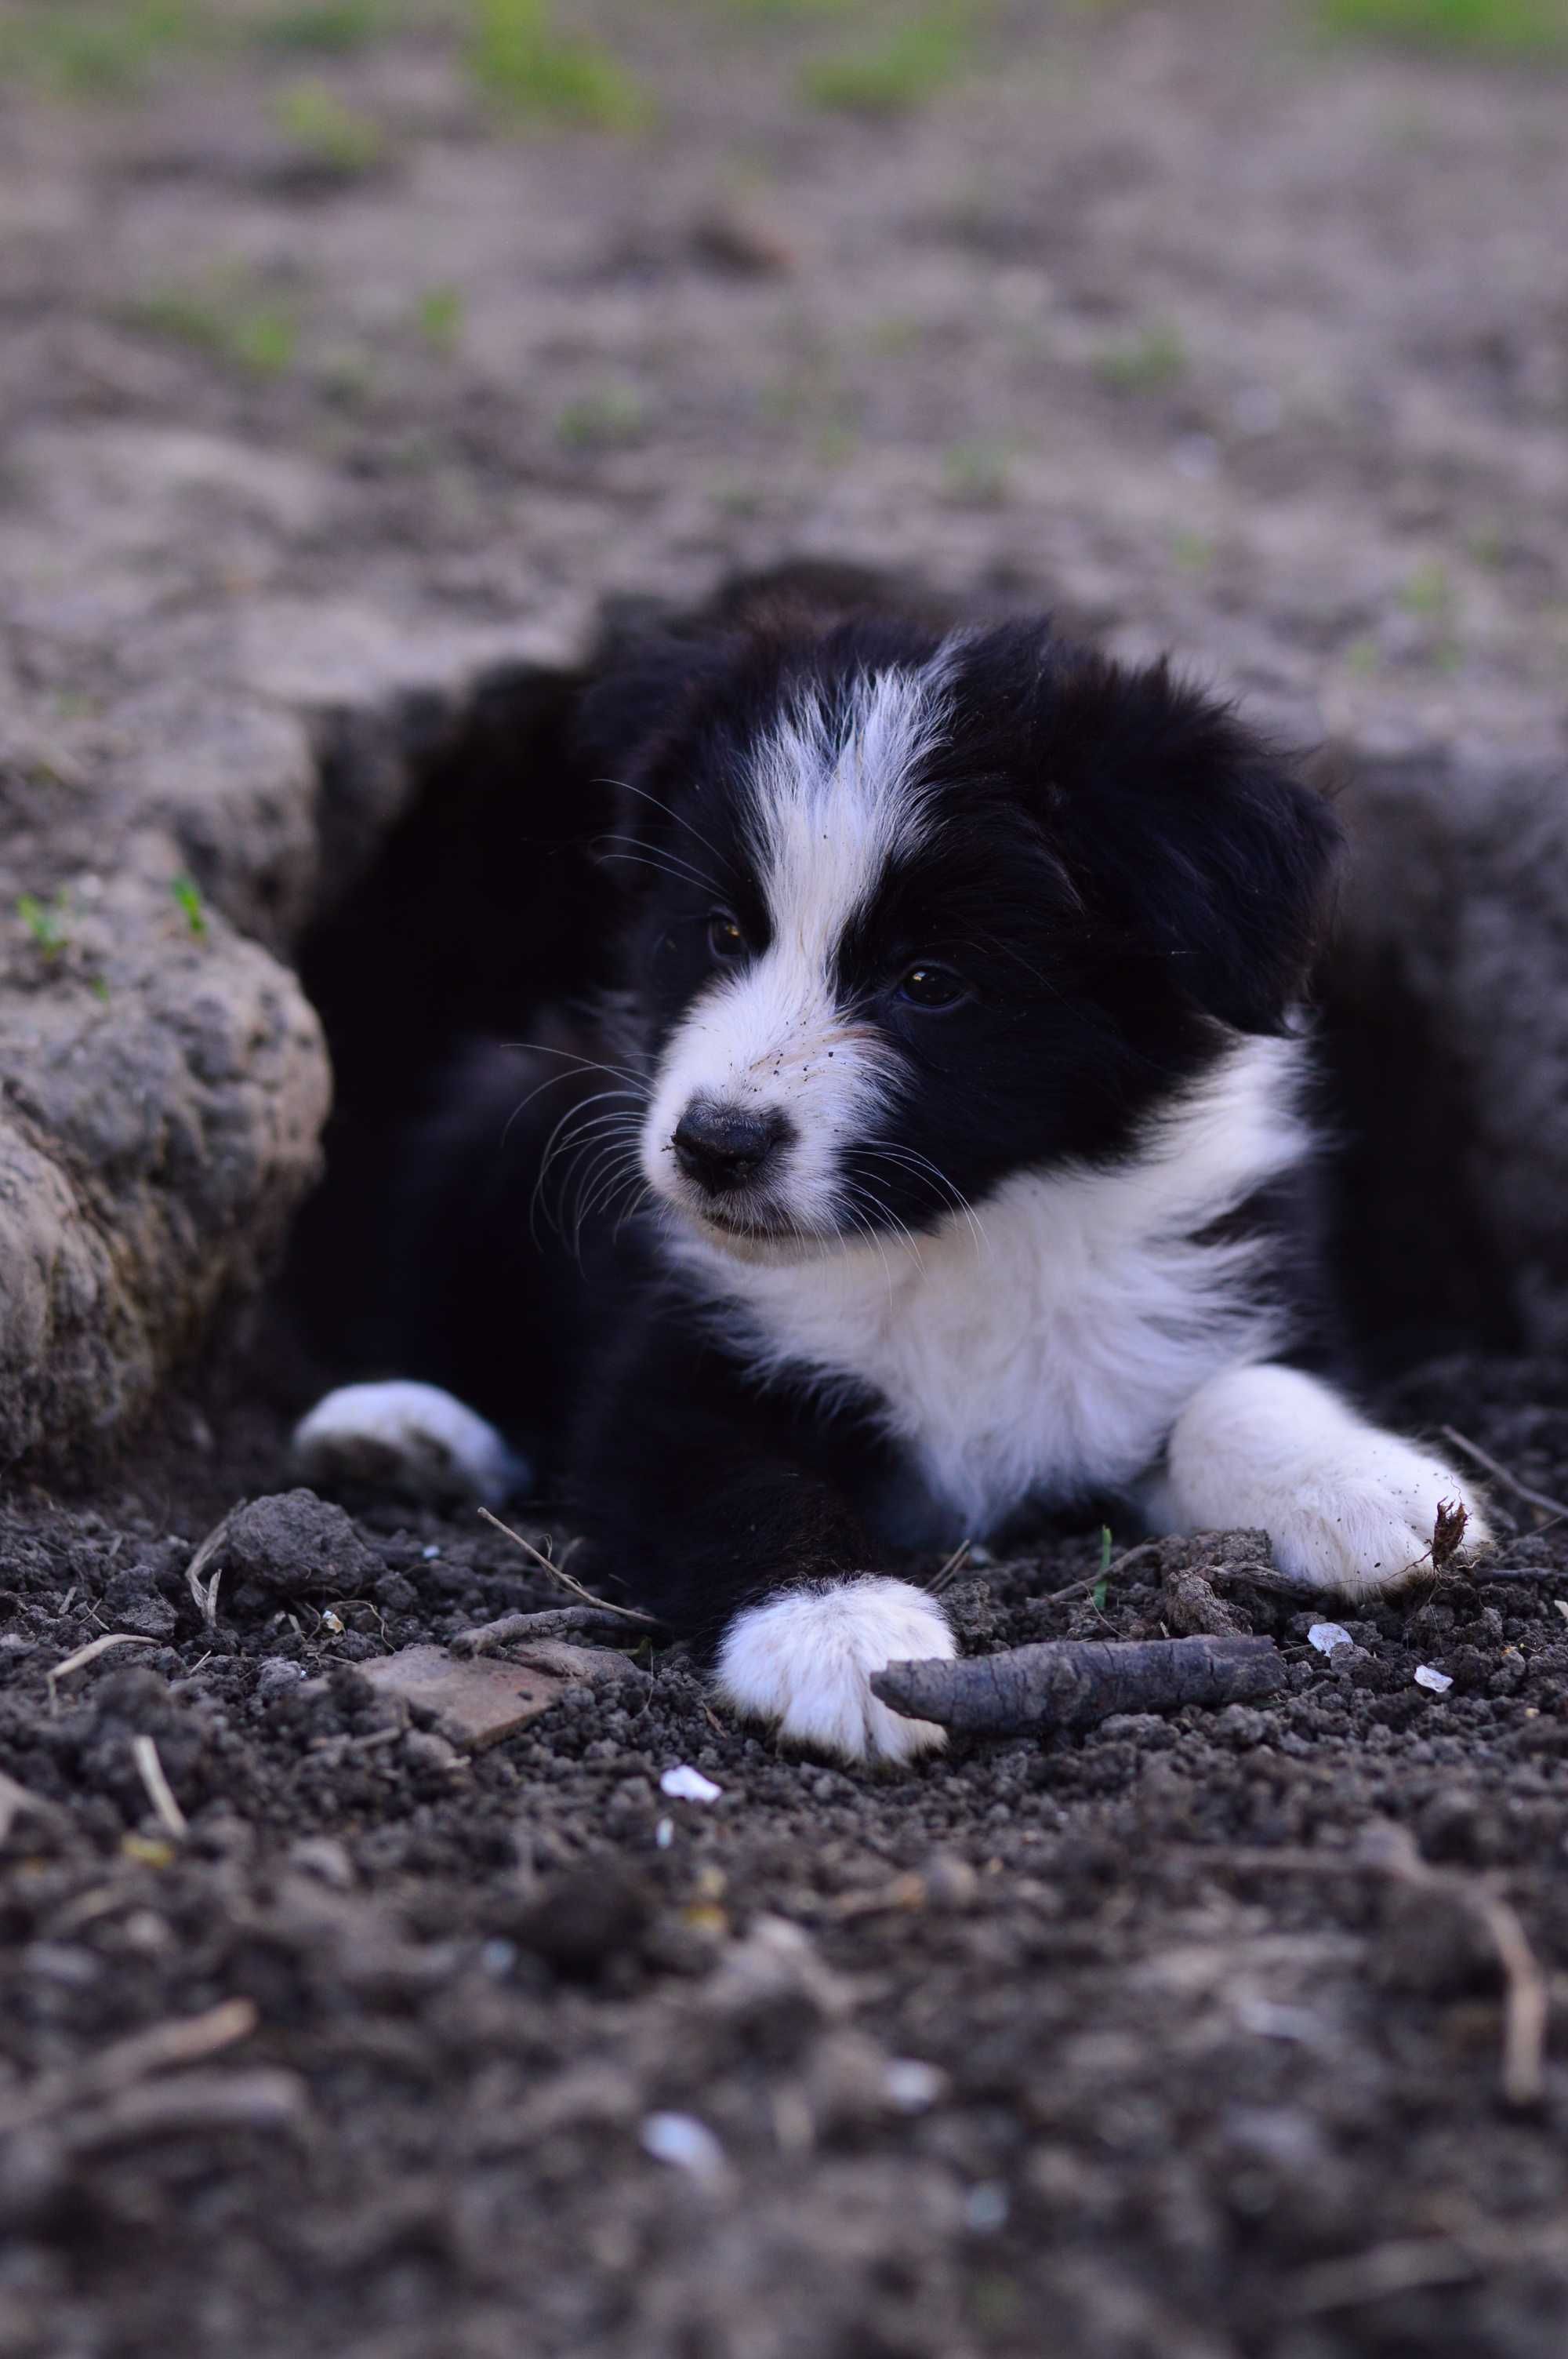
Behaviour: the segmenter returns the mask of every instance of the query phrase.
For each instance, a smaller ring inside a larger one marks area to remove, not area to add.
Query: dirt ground
[[[1087,1736],[970,1747],[884,1782],[790,1758],[715,1714],[678,1655],[647,1650],[471,1759],[362,1680],[355,1666],[553,1594],[481,1524],[364,1505],[362,1548],[226,1574],[207,1620],[185,1568],[234,1500],[277,1491],[297,1382],[232,1339],[90,1495],[15,1484],[0,1506],[0,2354],[449,2359],[932,2359],[1048,2352],[1066,2359],[1558,2359],[1568,2333],[1566,1523],[1498,1486],[1507,1536],[1481,1578],[1426,1580],[1322,1654],[1308,1613],[1229,1572],[1220,1596],[1286,1650],[1290,1686],[1263,1704],[1108,1723]],[[1,784],[27,789],[114,755],[107,714],[142,679],[254,679],[317,695],[365,622],[503,651],[611,598],[703,596],[721,571],[806,554],[901,565],[990,600],[1047,597],[1116,647],[1173,644],[1303,734],[1530,750],[1562,744],[1568,504],[1568,83],[1543,60],[1412,56],[1324,38],[1308,7],[995,8],[969,17],[905,113],[842,112],[806,76],[889,30],[808,2],[600,11],[645,120],[614,133],[503,119],[440,9],[255,5],[120,64],[90,100],[27,4],[0,12]],[[1098,1530],[1055,1531],[1021,1560],[961,1567],[949,1595],[971,1645],[1160,1630],[1179,1548],[1108,1575]],[[1414,1430],[1451,1424],[1538,1494],[1568,1498],[1568,1364],[1465,1355],[1401,1376],[1379,1405]],[[721,1788],[707,1804],[658,1790],[682,1763]],[[61,1669],[110,1633],[144,1640]]]

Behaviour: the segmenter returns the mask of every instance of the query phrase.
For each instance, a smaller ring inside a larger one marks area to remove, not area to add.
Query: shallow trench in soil
[[[334,884],[297,950],[297,971],[328,1035],[336,1084],[323,1183],[305,1208],[276,1294],[289,1326],[330,1377],[391,1372],[379,1319],[391,1249],[375,1211],[409,1126],[429,1109],[435,1084],[464,1046],[479,1040],[526,1042],[548,1028],[552,1010],[586,999],[607,983],[618,871],[601,855],[614,821],[612,789],[574,764],[569,743],[572,707],[586,679],[644,631],[686,634],[787,601],[824,616],[877,605],[953,621],[971,614],[854,567],[812,563],[730,583],[695,614],[629,598],[606,610],[596,651],[580,671],[508,668],[481,678],[455,715],[408,702],[395,715],[341,712],[319,738],[322,868]],[[1397,973],[1337,957],[1329,940],[1314,984],[1317,1075],[1314,1109],[1324,1134],[1318,1206],[1349,1369],[1380,1383],[1446,1350],[1518,1350],[1522,1340],[1482,1216],[1444,1147],[1466,1120],[1462,1073],[1429,1013]],[[391,801],[398,813],[389,826],[369,820]],[[1323,766],[1312,747],[1299,756],[1310,775]]]

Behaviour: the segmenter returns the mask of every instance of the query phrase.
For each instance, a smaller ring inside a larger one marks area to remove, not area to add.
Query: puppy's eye
[[[720,909],[713,912],[708,920],[708,940],[710,952],[719,962],[731,961],[745,954],[748,946],[745,936],[739,923],[730,912]]]
[[[953,1007],[968,996],[968,986],[961,976],[949,968],[923,962],[908,970],[897,985],[898,996],[907,1004],[923,1010],[938,1011]]]

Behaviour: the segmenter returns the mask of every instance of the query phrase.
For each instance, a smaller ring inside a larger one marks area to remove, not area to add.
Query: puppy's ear
[[[1173,679],[1164,664],[1134,672],[1091,657],[1065,664],[1052,681],[1042,752],[1050,786],[1046,825],[1087,906],[1118,954],[1151,958],[1206,1012],[1243,1032],[1277,1032],[1303,985],[1325,913],[1341,831],[1324,799],[1292,774],[1287,763],[1222,706]]]
[[[576,752],[589,777],[606,785],[638,779],[655,765],[659,755],[694,708],[703,690],[716,680],[734,658],[731,644],[717,637],[682,638],[673,636],[642,640],[610,658],[586,686],[578,707],[575,734]]]

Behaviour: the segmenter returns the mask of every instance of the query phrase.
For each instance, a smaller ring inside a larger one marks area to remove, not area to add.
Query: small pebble
[[[1237,2007],[1238,2017],[1243,2027],[1260,2037],[1310,2045],[1321,2037],[1323,2027],[1320,2019],[1306,2008],[1258,1997],[1243,1998]]]
[[[688,1765],[680,1765],[665,1770],[660,1777],[660,1789],[667,1797],[706,1803],[714,1801],[722,1794],[722,1788]]]
[[[1308,1642],[1314,1649],[1326,1656],[1331,1655],[1337,1647],[1354,1645],[1351,1636],[1340,1624],[1330,1622],[1319,1622],[1311,1625],[1308,1632]]]
[[[657,2112],[646,2117],[642,2126],[641,2142],[645,2152],[655,2159],[710,2181],[723,2176],[725,2168],[723,2150],[711,2131],[696,2117],[676,2113]]]
[[[890,2059],[884,2072],[884,2087],[888,2099],[899,2112],[913,2114],[926,2111],[940,2099],[947,2085],[947,2075],[939,2068],[920,2059]]]
[[[1436,1693],[1446,1692],[1453,1685],[1452,1677],[1428,1665],[1423,1664],[1415,1669],[1414,1679],[1417,1684]]]
[[[674,1822],[667,1815],[658,1821],[655,1830],[655,1845],[662,1850],[668,1849],[673,1842],[674,1834]]]
[[[431,1543],[423,1547],[420,1552],[424,1561],[435,1561],[440,1558],[442,1552],[438,1544]]]
[[[981,2234],[996,2234],[1006,2224],[1011,2208],[1008,2189],[1001,2181],[981,2181],[968,2191],[964,2207],[965,2222],[971,2233]]]

